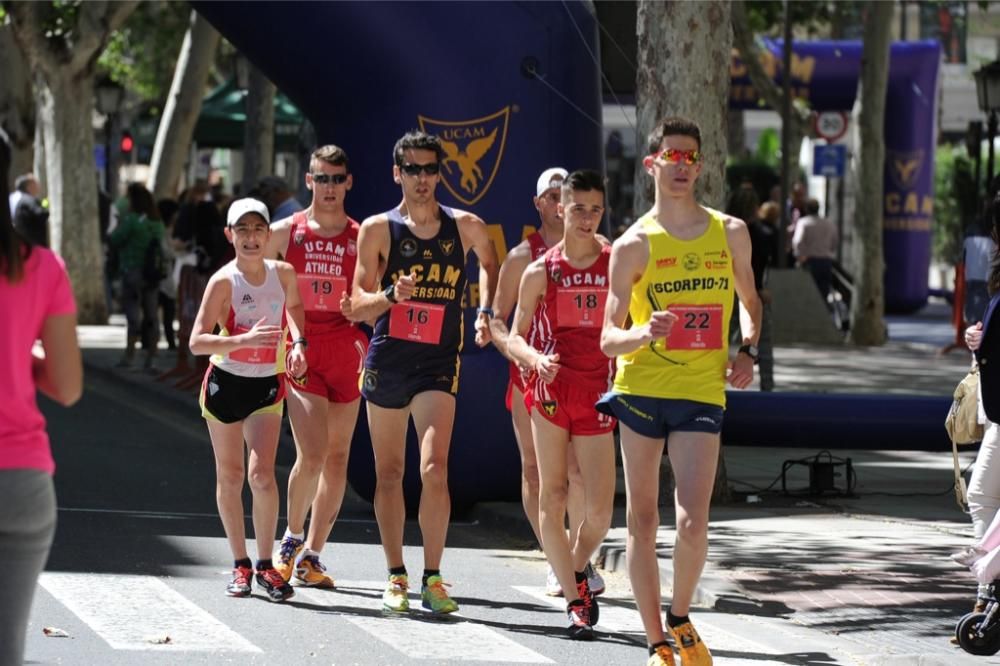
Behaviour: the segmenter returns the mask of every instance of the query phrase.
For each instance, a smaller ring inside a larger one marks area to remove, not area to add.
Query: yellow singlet
[[[728,354],[729,325],[734,299],[732,256],[727,239],[724,219],[719,212],[709,209],[711,217],[706,231],[694,240],[682,240],[672,236],[649,213],[638,220],[649,241],[649,260],[641,278],[632,288],[629,309],[633,327],[649,322],[653,311],[669,310],[679,316],[667,338],[648,343],[637,350],[619,357],[613,390],[622,394],[661,398],[691,400],[725,407],[725,377]]]

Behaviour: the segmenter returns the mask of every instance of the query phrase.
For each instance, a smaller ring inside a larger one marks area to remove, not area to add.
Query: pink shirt
[[[22,279],[13,284],[0,274],[0,386],[5,389],[0,405],[0,469],[36,469],[52,474],[55,468],[44,419],[37,405],[36,390],[32,375],[32,346],[41,334],[45,320],[50,316],[75,313],[76,308],[69,280],[62,260],[48,249],[35,247],[25,264]]]

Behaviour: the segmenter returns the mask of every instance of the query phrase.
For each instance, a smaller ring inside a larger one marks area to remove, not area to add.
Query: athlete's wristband
[[[293,347],[296,345],[301,345],[303,349],[306,349],[308,346],[307,338],[301,337],[292,341],[291,346]]]
[[[489,307],[477,307],[477,316],[482,314],[486,314],[489,318],[493,318],[495,315],[493,309]]]

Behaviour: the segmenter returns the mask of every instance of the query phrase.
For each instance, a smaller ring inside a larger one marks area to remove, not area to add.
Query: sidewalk
[[[723,449],[729,480],[739,502],[712,508],[709,560],[695,596],[700,609],[789,621],[814,638],[800,639],[818,645],[832,639],[853,659],[837,663],[892,664],[956,664],[972,658],[948,643],[956,621],[971,608],[975,590],[973,578],[946,557],[971,539],[970,521],[954,503],[950,452],[870,451],[834,450],[832,456],[851,459],[856,477],[855,497],[783,495],[779,478],[784,461],[811,457],[819,452],[803,441],[799,448],[729,447]],[[916,316],[889,318],[890,343],[871,350],[840,347],[793,346],[776,348],[776,387],[781,391],[877,393],[948,396],[969,365],[968,353],[960,350],[941,357],[937,352],[955,338],[944,307],[932,305]],[[164,397],[196,414],[196,390],[181,391],[145,372],[113,368],[125,340],[122,325],[79,328],[87,372],[97,372]],[[606,570],[625,572],[625,532],[624,485],[620,481],[612,527],[597,556]],[[531,537],[519,503],[480,503],[474,512],[479,519]],[[662,507],[659,547],[664,598],[669,598],[672,574],[673,506]],[[808,487],[807,466],[792,466],[787,481],[789,491]],[[962,452],[963,466],[971,465],[975,451]],[[838,489],[846,482],[842,476],[834,479]]]

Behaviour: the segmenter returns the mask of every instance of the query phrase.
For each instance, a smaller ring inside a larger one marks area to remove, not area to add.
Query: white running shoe
[[[564,595],[560,584],[551,566],[549,566],[546,581],[545,592],[547,596],[560,597]]]
[[[589,561],[584,570],[585,575],[587,576],[589,588],[593,596],[597,596],[601,594],[605,591],[605,582],[602,576],[595,569]]]
[[[956,563],[963,566],[970,566],[982,557],[987,554],[986,550],[974,545],[966,547],[959,551],[951,554],[950,557]]]

